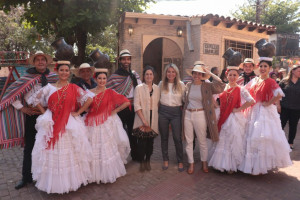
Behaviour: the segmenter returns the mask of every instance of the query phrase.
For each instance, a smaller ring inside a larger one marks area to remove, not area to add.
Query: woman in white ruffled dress
[[[244,154],[244,137],[245,133],[246,119],[242,111],[255,102],[247,90],[239,86],[236,82],[239,76],[238,71],[240,67],[227,67],[226,75],[229,82],[226,86],[224,92],[219,95],[220,101],[220,116],[218,122],[218,128],[220,132],[219,140],[216,145],[214,152],[208,164],[221,172],[226,171],[229,173],[236,172],[239,166],[243,160]]]
[[[36,96],[32,96],[32,102],[37,105],[43,114],[37,118],[36,129],[37,130],[36,141],[32,153],[32,170],[33,178],[36,182],[35,186],[40,190],[50,193],[67,193],[70,191],[76,191],[82,184],[86,185],[91,175],[89,163],[92,155],[92,151],[86,135],[87,130],[80,115],[90,104],[92,100],[85,91],[76,85],[68,82],[70,74],[70,62],[66,61],[58,61],[57,69],[59,77],[58,81],[55,85],[48,84],[39,91]],[[38,104],[41,101],[46,101],[48,106],[47,111]],[[81,108],[77,111],[78,103],[84,104]]]
[[[95,77],[97,83],[97,87],[89,91],[90,95],[93,97],[93,101],[87,114],[85,117],[85,123],[88,129],[88,133],[87,134],[92,147],[93,153],[92,161],[90,165],[91,167],[92,175],[88,182],[107,183],[111,183],[115,182],[117,178],[126,175],[126,170],[124,164],[127,164],[127,158],[130,152],[130,146],[127,134],[117,113],[129,106],[130,102],[126,97],[117,93],[111,89],[106,89],[107,73],[107,69],[96,69]]]
[[[252,109],[251,109],[247,120],[248,124],[246,132],[246,153],[243,161],[239,168],[242,171],[253,175],[266,174],[269,170],[286,167],[292,165],[289,153],[290,153],[290,148],[284,132],[281,127],[280,118],[274,103],[280,100],[284,93],[276,82],[268,76],[273,62],[267,60],[260,60],[259,67],[260,76],[253,79],[245,86],[250,88],[250,93],[256,102]]]

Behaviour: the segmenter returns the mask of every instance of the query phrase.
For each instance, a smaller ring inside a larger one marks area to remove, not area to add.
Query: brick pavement
[[[152,162],[152,170],[149,172],[139,173],[139,163],[134,162],[130,162],[126,165],[127,175],[118,179],[114,184],[91,184],[82,187],[77,191],[62,195],[52,194],[47,194],[36,189],[32,183],[19,190],[14,189],[15,184],[21,178],[22,156],[22,148],[18,147],[5,150],[0,150],[0,200],[13,199],[59,199],[75,200],[90,199],[133,199],[137,200],[158,199],[174,199],[178,200],[183,199],[233,199],[258,200],[262,199],[279,200],[283,199],[296,200],[300,199],[300,138],[299,134],[300,130],[300,126],[298,126],[298,137],[295,142],[295,148],[291,154],[293,162],[293,166],[283,169],[273,171],[266,175],[258,176],[252,176],[241,173],[237,173],[230,175],[210,169],[210,173],[204,174],[200,169],[199,151],[196,148],[195,155],[196,169],[194,175],[189,175],[185,172],[179,173],[177,167],[175,160],[175,149],[171,136],[169,145],[170,159],[169,169],[165,171],[161,171],[160,137],[155,138],[154,151]],[[187,167],[186,154],[185,156],[185,163]]]

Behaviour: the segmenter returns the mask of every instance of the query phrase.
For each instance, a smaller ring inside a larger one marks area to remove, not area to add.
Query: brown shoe
[[[208,169],[208,165],[206,161],[203,161],[202,164],[202,169],[204,173],[208,173],[209,172]]]
[[[194,172],[194,163],[190,163],[189,166],[187,173],[189,174],[193,174]]]

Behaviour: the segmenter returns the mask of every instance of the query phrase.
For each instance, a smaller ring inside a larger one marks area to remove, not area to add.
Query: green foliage
[[[2,11],[0,11],[0,49],[6,51],[28,51],[32,52],[37,50],[41,50],[47,53],[51,53],[53,50],[48,47],[48,39],[53,39],[50,35],[44,38],[41,38],[36,29],[32,26],[26,21],[20,19],[24,13],[24,7],[19,7],[17,8],[12,8],[10,12],[5,13]]]
[[[262,10],[261,15],[261,20],[263,24],[276,25],[278,33],[295,33],[299,31],[300,23],[300,12],[299,14],[300,0],[261,0],[260,2]],[[256,4],[257,0],[249,0],[241,6],[237,10],[232,13],[233,16],[239,19],[250,21],[254,21],[255,23],[256,17]]]

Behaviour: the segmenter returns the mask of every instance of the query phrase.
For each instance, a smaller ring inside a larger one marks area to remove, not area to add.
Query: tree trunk
[[[256,23],[261,23],[260,14],[261,16],[261,4],[260,0],[257,0],[256,3]]]
[[[76,29],[75,35],[77,43],[76,44],[78,48],[78,55],[74,62],[74,64],[78,66],[84,62],[85,58],[85,52],[87,41],[87,32],[79,27],[79,28]]]

